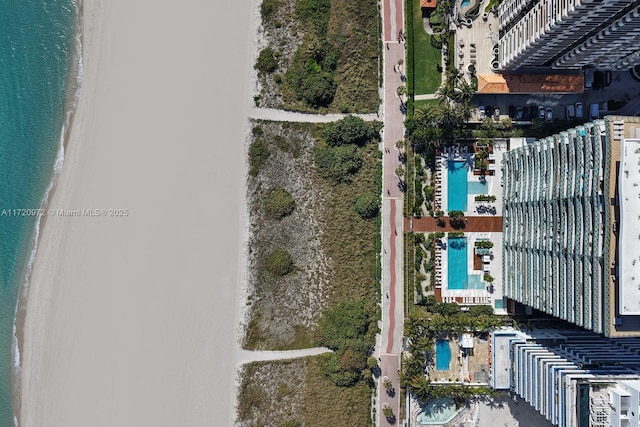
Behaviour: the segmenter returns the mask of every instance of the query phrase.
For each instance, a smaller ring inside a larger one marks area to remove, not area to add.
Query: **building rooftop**
[[[508,93],[517,94],[546,93],[584,93],[584,75],[560,74],[527,74],[519,75],[497,74],[480,74],[478,77],[478,93],[489,94],[504,94]]]
[[[437,6],[437,0],[421,0],[421,8],[436,8]]]
[[[640,139],[630,139],[622,138],[621,143],[621,165],[619,173],[620,232],[619,237],[619,310],[621,315],[640,315],[640,254],[637,249],[640,244]]]

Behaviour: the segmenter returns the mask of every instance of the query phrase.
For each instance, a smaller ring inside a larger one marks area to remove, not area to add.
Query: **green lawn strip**
[[[420,0],[411,0],[413,8],[412,11],[413,23],[412,27],[413,31],[413,51],[414,93],[417,95],[435,93],[441,83],[441,74],[438,67],[441,65],[441,50],[434,48],[431,44],[431,36],[424,31],[422,12],[420,6]]]
[[[428,99],[424,100],[415,100],[414,103],[414,109],[419,109],[422,107],[429,105],[438,105],[440,101],[437,99]]]

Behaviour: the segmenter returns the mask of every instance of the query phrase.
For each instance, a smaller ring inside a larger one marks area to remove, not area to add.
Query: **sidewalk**
[[[384,123],[382,138],[383,164],[382,239],[382,308],[381,333],[376,350],[379,359],[381,374],[378,383],[376,409],[376,426],[399,426],[400,400],[400,390],[399,375],[404,316],[403,243],[403,195],[395,170],[402,165],[400,159],[400,152],[396,147],[396,142],[404,139],[404,115],[401,110],[402,103],[397,94],[398,87],[404,85],[405,44],[398,40],[399,33],[403,28],[403,0],[383,0],[384,50],[384,99],[383,103]],[[390,421],[382,414],[384,404],[391,406],[395,418]],[[391,382],[393,392],[388,392],[382,382],[386,376]]]

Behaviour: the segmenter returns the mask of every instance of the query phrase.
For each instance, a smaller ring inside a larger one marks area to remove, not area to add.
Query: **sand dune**
[[[20,419],[22,426],[223,426],[232,425],[239,287],[242,282],[241,254],[244,236],[244,149],[248,107],[249,21],[257,12],[251,0],[237,2],[84,0],[84,84],[66,152],[64,167],[48,208],[58,209],[124,209],[119,216],[49,216],[44,224],[30,286],[24,332],[22,397]]]

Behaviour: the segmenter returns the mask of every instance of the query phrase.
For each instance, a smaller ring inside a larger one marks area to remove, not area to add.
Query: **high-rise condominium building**
[[[503,156],[503,286],[505,297],[587,329],[611,337],[640,336],[640,118],[607,116],[604,120],[597,120],[540,140],[513,148]]]
[[[499,7],[499,65],[503,71],[514,71],[524,67],[536,67],[551,66],[555,68],[568,69],[592,66],[601,69],[627,69],[640,64],[640,0],[504,0]]]
[[[491,333],[491,387],[500,390],[509,390],[526,401],[556,426],[563,427],[639,427],[640,366],[640,339],[606,339],[586,331],[533,329],[526,333],[508,328]]]

